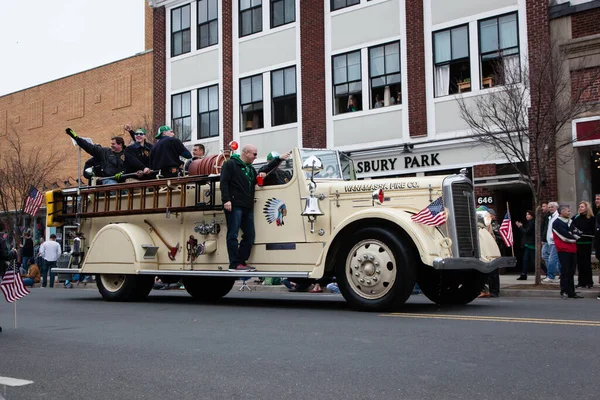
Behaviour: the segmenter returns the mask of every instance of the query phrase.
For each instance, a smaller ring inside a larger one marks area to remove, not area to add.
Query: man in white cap
[[[161,126],[158,131],[155,137],[158,141],[153,147],[150,153],[150,168],[155,171],[160,171],[160,177],[165,178],[169,178],[176,177],[181,175],[181,169],[180,167],[182,163],[180,157],[187,159],[192,158],[191,153],[175,135],[170,126]]]

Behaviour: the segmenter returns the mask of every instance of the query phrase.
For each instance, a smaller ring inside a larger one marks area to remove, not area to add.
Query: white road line
[[[15,387],[19,386],[23,386],[34,383],[33,381],[14,378],[0,376],[0,385],[7,386]]]

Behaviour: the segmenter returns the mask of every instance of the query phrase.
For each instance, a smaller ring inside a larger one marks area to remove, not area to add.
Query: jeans
[[[22,280],[24,285],[27,286],[32,287],[34,283],[34,280],[31,278],[23,278]]]
[[[331,293],[340,294],[340,291],[338,286],[334,283],[329,283],[326,287]]]
[[[21,262],[21,267],[23,270],[28,271],[29,266],[29,262],[31,258],[32,257],[29,257],[23,256]]]
[[[110,179],[102,178],[102,185],[117,184],[118,182],[114,179]]]
[[[247,260],[250,256],[251,250],[255,239],[254,216],[253,210],[243,207],[232,206],[232,212],[225,211],[227,226],[227,233],[226,240],[229,259],[229,268],[234,269],[240,264],[245,265]],[[242,232],[242,240],[238,244],[238,235],[240,228]]]
[[[51,269],[56,267],[57,262],[55,261],[50,261],[44,260],[43,262],[43,266],[41,267],[42,283],[42,287],[46,287],[47,285],[48,272],[50,271],[50,283],[48,287],[53,288],[54,284],[55,276],[53,272],[51,272]]]
[[[561,271],[561,267],[556,248],[554,244],[544,243],[542,249],[542,257],[546,263],[547,269],[547,278],[552,279],[556,279],[556,273]]]
[[[570,297],[575,295],[574,279],[574,275],[576,262],[576,253],[560,252],[559,251],[558,256],[563,268],[560,278],[560,284],[561,294],[566,294]]]
[[[523,252],[522,268],[521,275],[526,277],[530,266],[534,265],[535,261],[535,250],[527,247],[524,247]]]

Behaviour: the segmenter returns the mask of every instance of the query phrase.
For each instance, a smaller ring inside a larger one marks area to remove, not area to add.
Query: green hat
[[[168,126],[161,126],[158,130],[157,134],[156,134],[155,138],[157,138],[161,137],[164,132],[167,132],[173,130]]]
[[[146,130],[142,128],[137,128],[139,129],[136,129],[135,133],[141,133],[145,135],[146,134]]]
[[[278,158],[280,156],[278,152],[272,151],[267,156],[267,161],[270,161],[274,159],[274,158]]]

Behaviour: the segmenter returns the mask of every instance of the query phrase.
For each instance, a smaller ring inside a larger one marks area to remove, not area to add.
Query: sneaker
[[[558,279],[546,278],[541,281],[544,283],[558,283],[561,281]]]
[[[598,300],[600,300],[600,292],[597,297]]]
[[[575,295],[569,296],[568,296],[569,298],[576,299],[581,299],[585,297],[583,296],[582,296],[578,293],[573,294]]]
[[[230,271],[247,271],[249,272],[256,271],[256,268],[245,265],[240,264],[235,268],[229,268]]]
[[[527,276],[526,275],[522,275],[518,278],[516,279],[518,280],[527,280]]]
[[[566,300],[570,297],[565,293],[563,293],[560,295],[561,299]]]
[[[490,297],[490,293],[488,292],[481,292],[479,296],[477,297],[480,298],[488,298]]]

